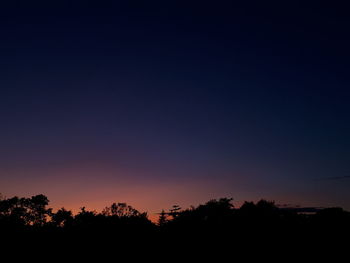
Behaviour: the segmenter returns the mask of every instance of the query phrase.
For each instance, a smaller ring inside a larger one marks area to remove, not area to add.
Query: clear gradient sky
[[[350,210],[350,82],[349,78],[350,54],[350,8],[332,1],[171,1],[8,1],[1,1],[0,9],[0,192],[7,196],[28,196],[41,193],[46,194],[54,207],[100,209],[114,202],[126,202],[143,211],[158,212],[176,203],[184,207],[220,197],[233,197],[237,204],[244,200],[271,199],[284,204],[322,206],[342,206]]]

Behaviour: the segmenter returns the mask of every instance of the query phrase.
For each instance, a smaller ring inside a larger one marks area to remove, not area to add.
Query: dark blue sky
[[[316,205],[339,205],[350,208],[350,196],[348,192],[350,171],[350,118],[349,89],[350,29],[349,7],[335,3],[295,1],[286,2],[246,1],[242,4],[225,2],[185,1],[140,2],[134,1],[77,1],[73,4],[65,1],[42,3],[13,1],[8,5],[0,5],[0,191],[7,195],[45,193],[59,205],[74,205],[80,201],[96,208],[120,198],[156,210],[169,206],[178,200],[185,206],[223,195],[231,196],[238,200],[264,198],[295,204]]]

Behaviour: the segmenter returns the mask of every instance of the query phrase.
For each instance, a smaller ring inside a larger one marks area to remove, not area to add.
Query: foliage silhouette
[[[7,198],[2,197],[0,201],[0,233],[3,240],[13,239],[16,244],[20,243],[27,244],[36,240],[43,246],[42,240],[47,240],[48,244],[60,243],[66,245],[66,248],[80,246],[93,250],[98,246],[107,247],[113,244],[121,249],[127,247],[147,247],[152,250],[152,245],[165,252],[181,245],[184,249],[199,245],[203,251],[227,251],[230,247],[253,248],[258,250],[267,249],[268,245],[280,250],[285,250],[297,244],[299,248],[310,248],[310,244],[320,247],[331,246],[329,239],[335,244],[339,236],[346,236],[350,234],[350,213],[340,208],[326,208],[314,213],[298,213],[297,210],[280,208],[270,201],[262,200],[256,203],[252,202],[246,202],[237,209],[233,204],[233,198],[214,199],[194,207],[182,209],[177,205],[166,211],[161,212],[157,223],[150,222],[147,213],[140,212],[126,203],[115,203],[103,209],[102,212],[90,211],[83,206],[75,216],[71,211],[61,208],[55,212],[48,207],[49,201],[45,195],[37,195],[29,198],[21,198],[17,197]]]

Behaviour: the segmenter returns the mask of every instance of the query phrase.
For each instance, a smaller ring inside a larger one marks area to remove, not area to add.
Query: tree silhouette
[[[43,195],[37,195],[30,198],[20,198],[16,196],[8,199],[4,199],[0,201],[0,214],[3,219],[6,218],[10,221],[15,222],[18,224],[38,226],[42,226],[46,223],[48,218],[51,214],[52,210],[51,208],[47,208],[49,201],[47,197]]]
[[[102,214],[106,216],[116,216],[120,218],[137,217],[147,217],[147,214],[145,213],[141,213],[135,209],[131,206],[126,204],[127,203],[113,203],[112,205],[103,209]]]
[[[52,221],[50,222],[54,223],[52,224],[58,227],[62,227],[72,224],[73,218],[72,212],[65,209],[66,208],[62,208],[57,211],[57,212],[52,214]]]
[[[40,195],[32,196],[30,200],[27,200],[27,206],[29,211],[28,211],[30,219],[30,224],[36,225],[37,226],[41,226],[45,224],[47,220],[47,217],[51,215],[52,213],[52,209],[50,208],[46,208],[49,203],[49,202],[48,198],[44,195]]]
[[[178,205],[173,205],[171,209],[169,211],[169,215],[173,217],[171,218],[176,218],[179,213],[181,209],[182,208]]]
[[[159,216],[158,223],[159,226],[164,226],[168,221],[168,217],[164,210],[162,210]]]

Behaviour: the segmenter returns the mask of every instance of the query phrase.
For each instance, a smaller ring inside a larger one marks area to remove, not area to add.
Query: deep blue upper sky
[[[20,195],[46,187],[51,189],[50,180],[73,180],[78,185],[86,170],[93,169],[89,177],[103,189],[103,184],[113,185],[116,177],[131,184],[156,185],[160,182],[188,190],[188,203],[218,194],[229,195],[242,199],[266,197],[284,202],[326,205],[340,205],[350,208],[350,197],[348,193],[350,170],[350,92],[349,88],[350,26],[349,7],[332,2],[278,1],[280,3],[261,1],[246,1],[242,4],[214,1],[207,3],[203,1],[162,1],[163,3],[147,1],[86,1],[71,3],[62,1],[43,3],[11,1],[11,6],[0,5],[0,176],[0,192]],[[59,172],[63,170],[72,172],[68,176]],[[39,183],[46,178],[50,178],[45,185]],[[202,192],[196,194],[195,184]]]

